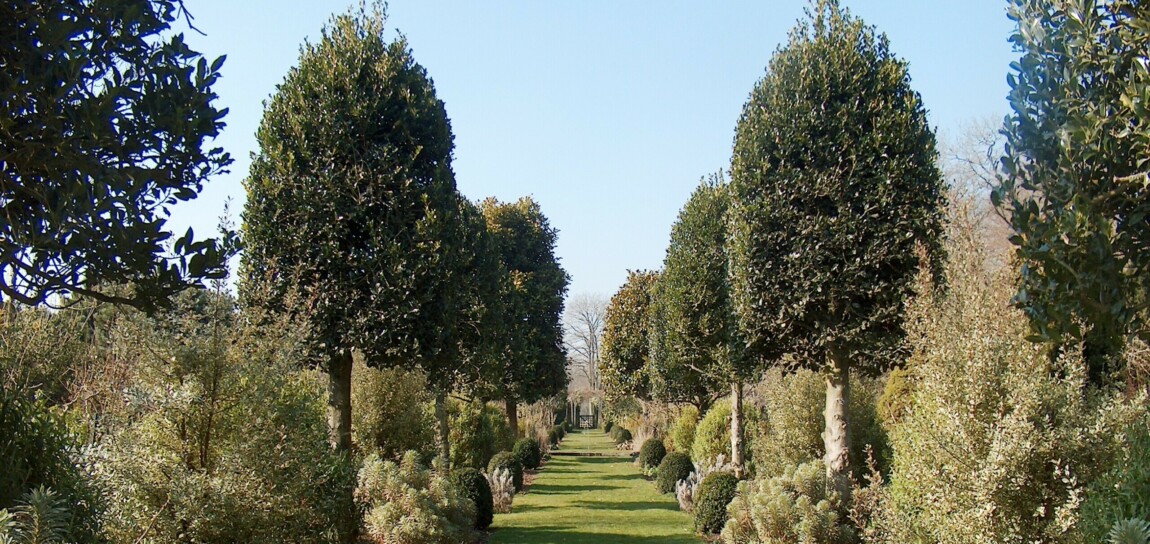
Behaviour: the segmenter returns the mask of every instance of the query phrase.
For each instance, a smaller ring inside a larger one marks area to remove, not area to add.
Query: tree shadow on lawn
[[[624,501],[620,502],[594,501],[583,500],[581,501],[574,501],[570,504],[575,507],[605,510],[632,511],[649,510],[653,510],[680,511],[677,504],[661,501]]]
[[[575,527],[553,526],[543,526],[528,528],[503,528],[493,527],[491,542],[511,544],[700,544],[702,540],[692,535],[671,535],[639,536],[623,534],[588,532]]]
[[[621,489],[623,487],[614,485],[590,484],[571,485],[569,484],[536,484],[531,487],[531,493],[543,495],[548,494],[572,494],[587,491],[595,491]]]

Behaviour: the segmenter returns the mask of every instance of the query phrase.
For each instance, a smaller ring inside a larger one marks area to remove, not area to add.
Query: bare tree
[[[607,300],[603,295],[596,293],[580,293],[572,296],[568,302],[564,318],[565,340],[569,362],[569,371],[574,378],[581,377],[585,378],[589,387],[594,390],[600,390],[599,366],[601,341],[607,304]]]
[[[1006,266],[1014,249],[1007,239],[1013,234],[1003,210],[996,209],[990,202],[990,190],[997,183],[1003,152],[1004,137],[1000,134],[1001,123],[989,118],[979,118],[964,124],[956,134],[940,141],[940,158],[939,165],[949,185],[950,221],[966,218],[974,222],[964,231],[977,233],[983,240],[989,250],[987,257],[990,265],[995,268]],[[956,232],[949,232],[947,236],[954,236]]]

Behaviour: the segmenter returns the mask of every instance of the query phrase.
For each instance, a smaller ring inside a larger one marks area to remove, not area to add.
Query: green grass
[[[541,470],[529,492],[516,496],[511,514],[496,514],[490,541],[495,544],[698,544],[702,540],[693,535],[693,521],[690,515],[680,511],[673,496],[658,494],[652,482],[646,480],[632,463],[628,455],[612,456],[555,456]],[[605,454],[617,453],[606,434],[598,429],[568,434],[560,451]]]

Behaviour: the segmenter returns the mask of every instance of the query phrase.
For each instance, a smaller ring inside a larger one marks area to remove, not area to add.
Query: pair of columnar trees
[[[945,187],[936,164],[935,138],[918,94],[910,88],[906,63],[891,54],[886,38],[838,6],[834,0],[819,2],[772,58],[766,76],[756,84],[737,124],[729,185],[717,177],[703,184],[692,196],[673,227],[663,272],[654,285],[648,313],[651,332],[645,366],[650,389],[665,400],[686,401],[728,391],[732,394],[732,459],[742,465],[742,427],[739,415],[743,384],[768,366],[802,366],[823,371],[827,385],[824,438],[827,472],[846,493],[850,467],[848,406],[851,370],[880,371],[893,362],[892,352],[900,341],[903,306],[920,267],[934,267],[939,262]],[[613,357],[612,344],[605,341],[608,358]]]
[[[329,375],[329,415],[334,447],[350,449],[352,352],[359,351],[369,366],[421,368],[435,393],[441,456],[450,459],[445,401],[447,394],[461,384],[475,385],[474,394],[508,400],[508,415],[514,418],[516,403],[554,394],[567,385],[559,324],[568,278],[553,254],[557,234],[531,199],[509,204],[490,199],[477,206],[458,193],[452,168],[453,138],[447,114],[425,70],[415,62],[404,39],[385,40],[382,8],[335,16],[317,44],[304,44],[299,61],[267,104],[258,136],[260,148],[251,165],[243,228],[245,247],[241,293],[244,303],[295,313],[309,328],[317,364]]]

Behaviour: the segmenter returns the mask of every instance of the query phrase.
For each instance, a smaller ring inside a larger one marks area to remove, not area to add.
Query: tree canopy
[[[171,205],[196,198],[206,180],[225,169],[232,160],[222,149],[206,147],[220,132],[226,112],[213,104],[223,56],[210,62],[185,44],[182,34],[172,32],[172,24],[183,13],[182,1],[98,2],[89,0],[70,2],[3,2],[0,7],[0,194],[3,210],[0,228],[0,293],[5,299],[37,306],[54,295],[71,293],[147,309],[166,304],[171,295],[205,279],[223,278],[236,241],[230,231],[221,239],[195,239],[192,230],[177,239],[164,227]],[[130,291],[111,288],[130,283]]]
[[[606,310],[602,343],[602,366],[601,373],[603,386],[609,396],[632,396],[640,398],[649,398],[650,390],[646,369],[648,363],[650,346],[649,330],[652,295],[655,284],[659,281],[659,273],[650,271],[629,271],[627,280],[611,299]]]
[[[746,374],[733,364],[731,354],[736,326],[730,304],[726,242],[726,215],[729,201],[727,185],[720,174],[700,184],[681,211],[672,228],[663,271],[654,289],[652,305],[649,376],[653,397],[670,402],[688,402],[704,409],[727,389],[730,381]]]
[[[880,371],[883,365],[882,349],[900,339],[904,304],[920,266],[938,263],[945,187],[936,164],[935,138],[918,93],[912,89],[906,63],[891,53],[887,39],[830,0],[825,0],[791,32],[789,42],[774,54],[765,77],[756,84],[739,120],[732,161],[731,256],[734,301],[740,329],[750,355],[771,361],[788,351],[796,363],[827,371],[827,467],[841,478],[849,464],[846,450],[850,434],[844,406],[849,399],[849,367]]]
[[[333,17],[318,43],[303,45],[299,61],[268,102],[257,137],[260,146],[246,183],[248,197],[244,214],[243,294],[246,302],[283,307],[288,293],[296,289],[307,303],[306,314],[333,380],[333,395],[341,396],[350,383],[351,349],[362,350],[369,365],[425,365],[431,378],[440,379],[456,361],[459,346],[455,327],[467,292],[452,285],[467,262],[465,208],[457,192],[451,166],[453,139],[447,114],[425,70],[416,63],[404,39],[385,40],[383,12],[362,9]],[[333,399],[350,426],[350,399]],[[343,424],[336,421],[341,441],[348,440]]]
[[[1009,77],[1012,113],[1005,122],[1006,154],[1002,162],[1003,175],[991,198],[1006,211],[1016,235],[1011,238],[1021,262],[1021,283],[1015,300],[1030,318],[1034,339],[1062,344],[1084,342],[1091,381],[1097,385],[1109,381],[1122,365],[1119,355],[1129,334],[1145,334],[1147,294],[1150,283],[1150,242],[1147,163],[1150,158],[1150,111],[1147,106],[1150,75],[1145,59],[1150,42],[1150,5],[1128,0],[1055,4],[1029,0],[1011,1],[1008,15],[1019,24],[1011,40],[1022,54]]]

